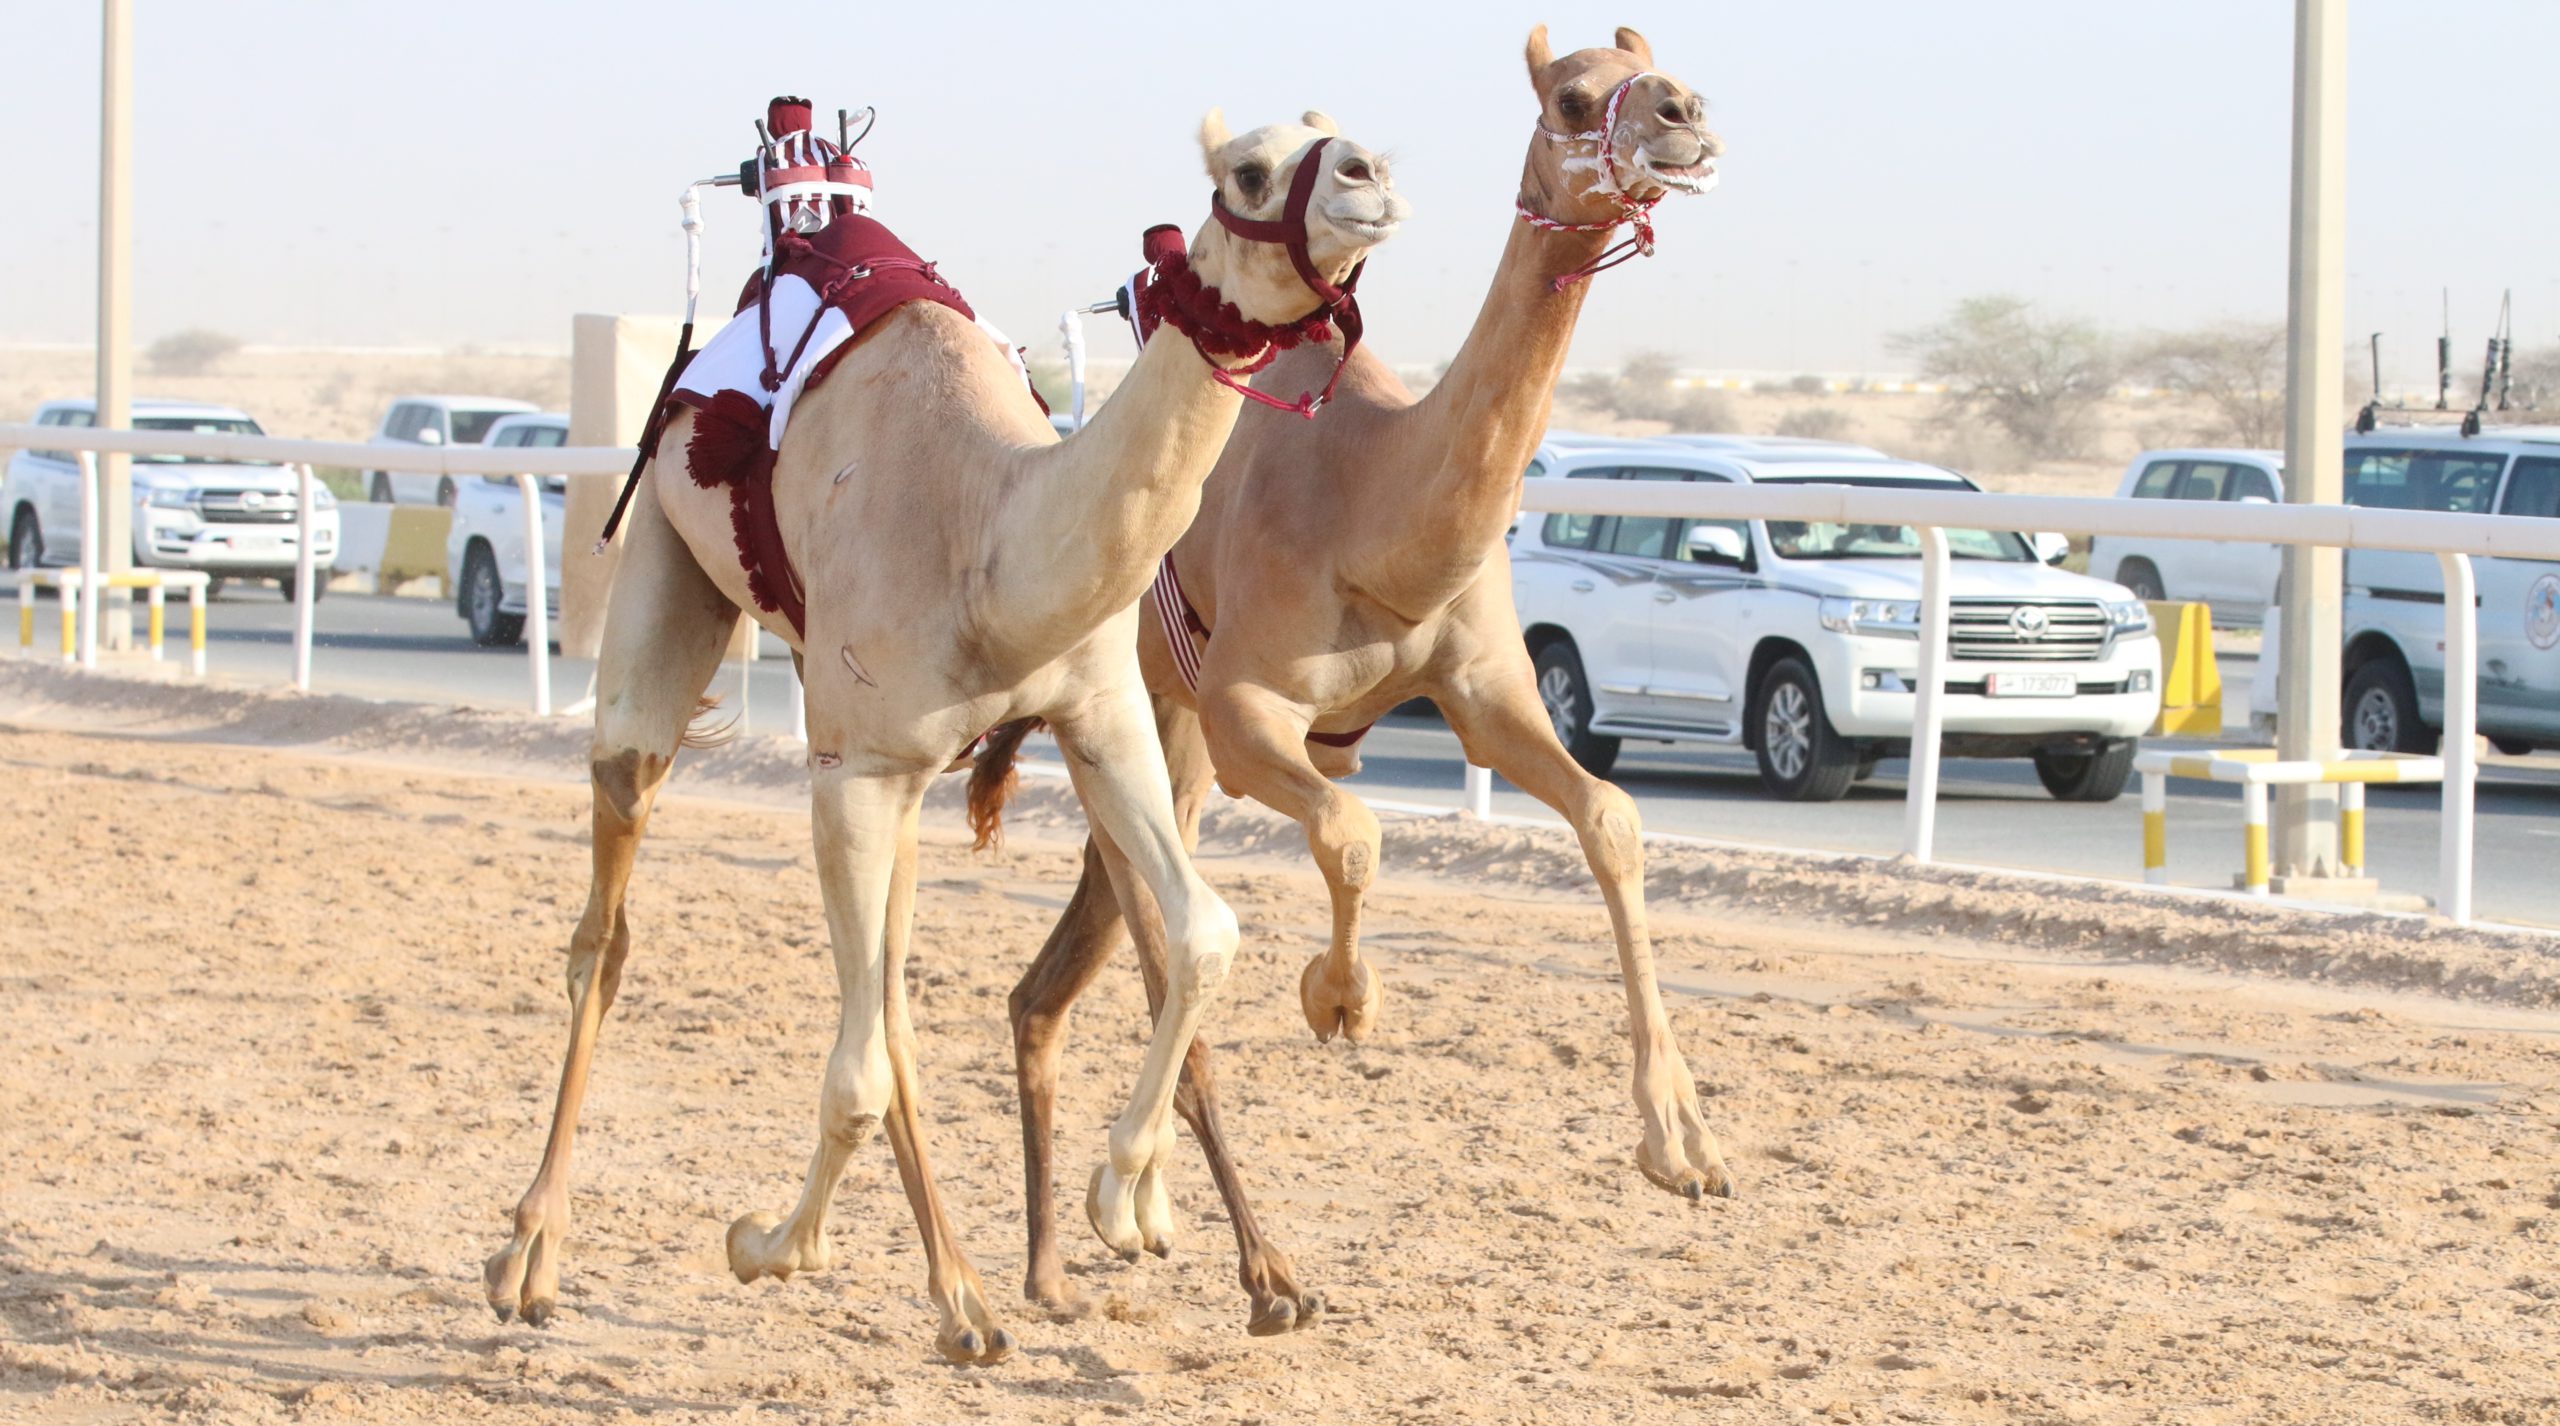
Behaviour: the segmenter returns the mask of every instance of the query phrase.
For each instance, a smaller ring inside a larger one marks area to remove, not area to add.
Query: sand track
[[[15,833],[0,906],[0,1420],[572,1420],[647,1415],[893,1421],[2221,1421],[2560,1421],[2560,1024],[2529,948],[2340,922],[2327,963],[2284,952],[2279,968],[2371,979],[2339,953],[2391,950],[2401,978],[2470,986],[2471,1002],[2165,965],[2180,934],[2073,897],[1964,922],[1966,900],[2033,894],[1767,858],[1658,857],[1662,976],[1743,1196],[1691,1207],[1634,1172],[1623,1013],[1601,912],[1535,835],[1397,825],[1369,936],[1390,988],[1381,1033],[1361,1050],[1313,1045],[1291,991],[1323,931],[1322,891],[1289,838],[1242,808],[1220,813],[1206,869],[1244,918],[1247,945],[1211,1027],[1238,1146],[1270,1227],[1338,1311],[1320,1330],[1252,1341],[1215,1197],[1192,1157],[1176,1185],[1189,1234],[1171,1262],[1120,1267],[1061,1191],[1082,1320],[1017,1311],[1022,1355],[991,1372],[939,1366],[913,1233],[885,1146],[858,1156],[838,1201],[834,1273],[741,1287],[721,1269],[726,1222],[795,1193],[834,1007],[805,827],[775,750],[732,750],[680,775],[641,858],[634,955],[589,1105],[561,1318],[545,1332],[493,1321],[475,1281],[537,1156],[561,1043],[560,950],[583,894],[585,805],[572,735],[524,723],[300,702],[300,736],[232,712],[52,677],[0,683],[1,824]],[[973,857],[948,809],[930,818],[913,985],[935,1159],[972,1255],[1008,1303],[1020,1278],[1019,1151],[1003,1000],[1074,874],[1070,813],[1036,794],[1008,851]],[[1082,1006],[1064,1075],[1062,1167],[1080,1181],[1135,1070],[1142,1000],[1124,962]],[[2014,932],[2055,917],[2127,921],[2125,947]],[[2196,912],[2240,944],[2316,933]],[[82,698],[104,736],[46,727]]]

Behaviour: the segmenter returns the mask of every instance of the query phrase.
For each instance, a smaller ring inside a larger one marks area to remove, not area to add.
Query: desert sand
[[[1121,1266],[1062,1204],[1081,1317],[1015,1307],[1021,1353],[993,1370],[939,1364],[915,1238],[885,1145],[860,1154],[839,1197],[834,1272],[742,1287],[723,1270],[725,1224],[796,1192],[835,1007],[793,747],[768,740],[686,757],[645,848],[632,904],[637,943],[585,1117],[562,1313],[542,1331],[493,1319],[476,1278],[536,1160],[564,1034],[560,952],[584,891],[586,806],[575,727],[502,715],[160,686],[0,665],[0,804],[15,852],[0,900],[0,1420],[43,1422],[754,1420],[932,1421],[2560,1422],[2559,963],[2544,942],[2468,936],[2381,917],[2331,920],[1851,863],[1660,848],[1652,861],[1662,978],[1741,1196],[1692,1206],[1635,1173],[1624,1016],[1602,912],[1560,835],[1445,819],[1392,821],[1368,942],[1390,987],[1381,1031],[1364,1047],[1314,1045],[1290,992],[1325,928],[1323,891],[1285,822],[1231,803],[1210,818],[1203,866],[1243,917],[1246,948],[1210,1025],[1236,1143],[1266,1220],[1334,1310],[1310,1331],[1251,1340],[1216,1197],[1193,1160],[1176,1187],[1190,1232],[1170,1261]],[[1071,884],[1078,814],[1056,784],[1034,780],[1003,851],[971,854],[947,784],[930,808],[912,985],[936,1166],[977,1263],[1008,1302],[1021,1278],[1020,1161],[1004,998]],[[1063,1164],[1079,1180],[1135,1072],[1143,1001],[1124,961],[1081,1006],[1062,1083]]]

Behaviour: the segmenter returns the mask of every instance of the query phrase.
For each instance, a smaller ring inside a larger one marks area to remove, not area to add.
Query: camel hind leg
[[[1656,980],[1643,894],[1643,851],[1636,805],[1622,789],[1583,770],[1558,741],[1537,694],[1525,654],[1514,638],[1507,661],[1479,674],[1440,703],[1471,761],[1494,770],[1553,809],[1573,827],[1609,911],[1628,1005],[1634,1053],[1633,1092],[1644,1132],[1636,1154],[1641,1172],[1654,1184],[1692,1199],[1733,1195],[1734,1181],[1698,1108],[1694,1079],[1674,1040]]]
[[[599,667],[595,732],[591,747],[592,875],[589,898],[569,945],[566,970],[571,1025],[552,1125],[538,1172],[515,1212],[513,1237],[485,1266],[487,1298],[502,1321],[519,1312],[534,1326],[547,1322],[556,1305],[563,1247],[568,1229],[570,1164],[578,1118],[602,1021],[615,996],[630,940],[624,905],[636,851],[652,805],[738,617],[671,528],[645,480],[630,511],[627,541],[609,605]]]

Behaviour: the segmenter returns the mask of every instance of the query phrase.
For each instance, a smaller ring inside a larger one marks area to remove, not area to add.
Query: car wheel
[[[373,472],[370,478],[368,494],[370,502],[380,504],[389,504],[396,503],[396,494],[388,474],[384,472]]]
[[[2407,669],[2396,657],[2386,656],[2368,660],[2351,675],[2343,697],[2344,711],[2342,742],[2351,749],[2419,754],[2432,753],[2439,738],[2421,720],[2415,688]]]
[[[2146,560],[2137,558],[2123,561],[2118,568],[2115,582],[2124,586],[2138,599],[2146,601],[2165,601],[2168,597],[2156,567]]]
[[[2527,740],[2491,735],[2489,740],[2492,747],[2502,755],[2521,757],[2529,754],[2535,750],[2536,744]]]
[[[2133,770],[2138,743],[2131,739],[2114,739],[2095,751],[2037,751],[2033,756],[2034,767],[2045,788],[2057,801],[2101,803],[2115,800],[2123,793]]]
[[[457,490],[451,477],[440,477],[436,492],[436,505],[450,509],[456,504]]]
[[[483,647],[514,646],[522,641],[523,616],[502,613],[503,585],[488,547],[474,543],[466,557],[461,590],[461,604],[474,643]]]
[[[1595,706],[1577,653],[1569,641],[1559,639],[1538,652],[1535,663],[1538,692],[1557,738],[1580,767],[1596,776],[1605,775],[1613,765],[1622,745],[1618,738],[1590,732]]]
[[[32,570],[40,565],[42,554],[42,538],[37,516],[33,510],[21,508],[16,514],[9,541],[9,562],[12,570]]]
[[[222,577],[209,575],[204,592],[207,603],[221,594],[225,586],[226,580]]]
[[[1875,774],[1881,759],[1874,755],[1862,755],[1855,767],[1853,781],[1862,783],[1871,779]]]
[[[1763,784],[1772,795],[1788,801],[1832,801],[1844,796],[1856,777],[1860,754],[1856,746],[1830,728],[1815,674],[1801,660],[1790,658],[1779,661],[1767,672],[1754,700],[1759,726],[1757,757]]]
[[[287,571],[277,576],[278,587],[287,603],[293,603],[296,599],[298,576],[297,571]],[[329,571],[316,570],[313,588],[313,599],[315,603],[325,597],[329,584]]]

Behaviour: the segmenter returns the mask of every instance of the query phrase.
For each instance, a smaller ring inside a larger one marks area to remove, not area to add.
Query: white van
[[[480,396],[432,395],[400,398],[391,406],[371,443],[439,446],[483,444],[498,420],[507,415],[537,412],[533,403],[506,398]],[[369,499],[376,503],[431,503],[451,507],[458,487],[454,477],[431,474],[372,471],[368,478]]]
[[[2282,559],[2281,548],[2269,542],[2219,542],[2149,537],[2102,535],[2092,537],[2089,573],[2122,584],[2143,599],[2206,603],[2214,624],[2245,627],[2260,624],[2274,597]],[[2283,456],[2280,451],[2200,448],[2144,451],[2126,468],[2117,497],[2243,504],[2276,504],[2284,501]]]
[[[133,455],[132,557],[136,566],[204,571],[217,588],[225,578],[274,578],[289,600],[294,593],[298,547],[298,479],[290,469],[272,463],[170,455]],[[0,497],[8,519],[11,567],[76,566],[80,553],[81,511],[79,465],[71,451],[37,449],[19,452],[10,462]],[[132,404],[132,427],[137,430],[263,435],[255,420],[238,409],[194,403],[139,399]],[[315,597],[324,592],[338,552],[339,518],[335,498],[327,488],[316,486],[312,525]],[[96,403],[85,398],[44,403],[35,418],[38,426],[93,428]]]

